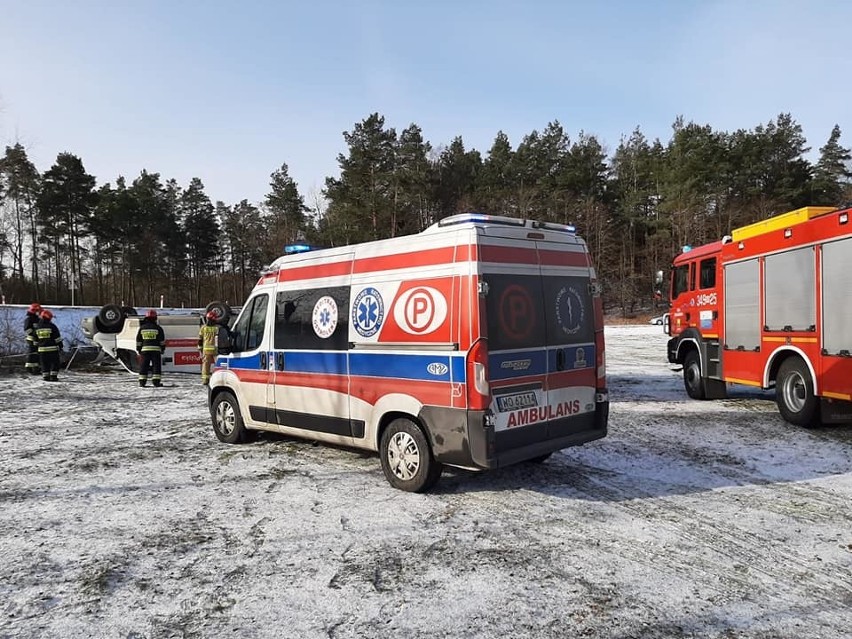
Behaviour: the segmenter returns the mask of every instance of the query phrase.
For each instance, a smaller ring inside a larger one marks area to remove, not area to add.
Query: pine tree
[[[820,157],[814,169],[813,192],[812,203],[818,205],[840,206],[848,196],[852,171],[850,171],[850,160],[852,156],[849,148],[842,147],[839,142],[841,131],[839,125],[835,124],[827,142],[820,150]]]
[[[339,178],[327,178],[324,194],[329,203],[325,218],[320,221],[320,228],[326,235],[326,241],[331,244],[344,244],[388,237],[396,214],[394,197],[395,150],[398,136],[393,128],[385,129],[385,118],[377,113],[373,113],[363,121],[356,124],[351,132],[344,132],[344,138],[349,148],[348,156],[341,154],[337,157],[341,172]]]
[[[474,149],[470,151],[466,151],[462,137],[458,135],[440,154],[437,163],[435,193],[439,219],[456,213],[472,211],[478,208],[476,198],[478,178],[482,168],[482,160],[479,152]]]
[[[29,252],[29,270],[32,286],[29,292],[32,299],[39,299],[39,273],[36,249],[38,240],[36,216],[36,200],[38,195],[40,177],[33,163],[28,159],[26,151],[19,142],[11,147],[6,146],[5,155],[0,161],[0,200],[3,204],[3,213],[4,243],[11,253],[13,262],[12,268],[13,276],[21,282],[25,279],[25,253]]]
[[[219,249],[220,226],[215,215],[215,208],[204,191],[204,185],[198,177],[192,179],[188,187],[180,194],[179,209],[181,214],[186,243],[186,253],[188,257],[189,276],[193,284],[193,297],[191,302],[201,306],[204,302],[202,295],[204,280],[215,264]]]
[[[56,163],[44,174],[41,191],[38,198],[39,226],[43,236],[48,240],[47,255],[53,259],[52,273],[55,287],[55,299],[60,300],[69,297],[71,302],[84,303],[82,292],[84,288],[82,264],[86,241],[84,230],[89,228],[90,219],[97,200],[95,190],[95,178],[87,173],[80,158],[70,153],[65,152],[58,155]],[[75,298],[75,290],[81,290],[80,298]],[[67,297],[65,291],[70,289],[71,293]]]
[[[265,251],[257,240],[264,235],[264,222],[259,209],[244,199],[239,204],[227,210],[222,220],[223,234],[228,245],[229,267],[233,283],[230,299],[243,299],[249,293],[263,265]]]
[[[296,242],[302,238],[306,222],[306,214],[308,210],[294,180],[289,176],[287,163],[283,163],[280,168],[271,174],[270,191],[264,200],[265,214],[265,222],[267,229],[267,240],[266,251],[267,255],[276,256],[280,254],[284,246]]]
[[[514,153],[507,135],[499,130],[483,164],[478,183],[477,199],[481,204],[485,212],[514,216],[517,212],[517,207],[513,196],[517,188],[516,177],[514,171]]]
[[[390,231],[392,236],[409,234],[421,231],[433,222],[433,214],[430,193],[430,187],[432,180],[432,167],[429,160],[431,145],[423,139],[420,127],[412,123],[401,133],[395,150],[394,201],[393,211],[395,217],[391,220]]]

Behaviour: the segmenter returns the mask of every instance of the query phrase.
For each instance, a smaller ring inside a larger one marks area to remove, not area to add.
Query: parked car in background
[[[654,317],[649,320],[649,324],[658,325],[662,325],[664,322],[664,316],[657,316],[659,317]]]

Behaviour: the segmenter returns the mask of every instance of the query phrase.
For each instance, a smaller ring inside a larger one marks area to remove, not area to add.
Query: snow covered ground
[[[698,402],[687,399],[679,377],[665,361],[665,337],[658,326],[620,326],[607,329],[611,418],[608,438],[559,453],[542,465],[525,464],[485,474],[446,470],[436,492],[422,496],[393,490],[385,481],[375,456],[270,435],[246,447],[219,444],[210,429],[205,392],[197,377],[168,379],[171,387],[140,389],[126,372],[62,372],[59,385],[17,375],[0,377],[0,637],[611,637],[848,638],[852,620],[852,426],[804,430],[784,424],[768,394],[745,390],[724,401]]]

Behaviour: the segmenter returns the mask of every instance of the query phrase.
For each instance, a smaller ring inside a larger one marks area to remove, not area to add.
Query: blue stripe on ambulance
[[[546,352],[541,348],[526,350],[518,350],[494,352],[489,355],[489,375],[491,380],[495,381],[520,377],[542,375],[559,371],[578,370],[595,366],[595,348],[593,343],[579,345],[552,347],[548,348]],[[559,350],[564,363],[561,368],[557,366],[557,361]]]
[[[356,376],[364,376],[421,380],[425,381],[464,382],[465,378],[465,356],[445,356],[437,354],[397,354],[375,353],[357,353],[353,352],[349,354],[350,368],[350,374]]]
[[[436,354],[404,354],[313,351],[283,351],[284,359],[284,372],[295,373],[313,373],[335,375],[350,375],[359,376],[463,383],[466,378],[465,356],[448,356]],[[259,354],[246,357],[232,357],[229,361],[229,369],[261,370]],[[274,353],[269,353],[270,357],[274,359]],[[347,372],[347,358],[350,366]]]

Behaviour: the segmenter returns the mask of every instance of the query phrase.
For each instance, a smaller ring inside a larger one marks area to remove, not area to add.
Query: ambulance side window
[[[349,300],[350,288],[346,286],[315,289],[303,289],[292,291],[284,291],[277,294],[276,302],[274,348],[292,350],[348,350]]]
[[[256,297],[250,301],[232,330],[232,352],[245,352],[257,349],[261,345],[264,333],[269,296],[264,294]]]
[[[700,289],[707,289],[714,288],[716,283],[716,257],[701,261],[700,266]]]

